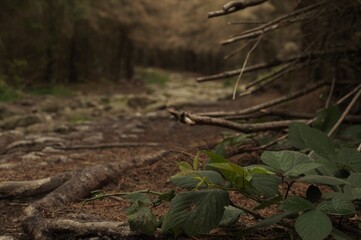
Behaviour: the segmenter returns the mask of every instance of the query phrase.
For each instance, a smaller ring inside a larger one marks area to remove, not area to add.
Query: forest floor
[[[202,84],[196,84],[193,74],[181,74],[171,73],[166,83],[146,83],[136,80],[132,83],[106,84],[96,84],[76,87],[72,94],[64,96],[45,95],[39,96],[27,96],[17,101],[0,105],[0,184],[8,184],[8,188],[0,187],[0,239],[113,239],[113,236],[100,236],[101,230],[94,227],[94,232],[82,232],[81,227],[76,234],[65,227],[66,223],[58,221],[63,219],[83,222],[105,222],[121,224],[126,222],[124,210],[128,203],[118,198],[91,202],[81,208],[84,199],[90,197],[91,192],[97,190],[106,193],[130,192],[147,189],[164,192],[175,188],[167,179],[178,171],[177,163],[181,161],[191,161],[199,149],[210,149],[223,138],[224,129],[208,126],[186,126],[173,119],[165,109],[170,106],[192,112],[198,112],[214,110],[240,109],[264,102],[277,96],[277,92],[232,101],[226,100],[232,91],[232,87],[226,87],[222,82]],[[246,239],[266,239],[278,236],[277,230],[270,228]],[[258,155],[253,153],[242,156],[243,164],[258,162]],[[166,210],[167,206],[161,206],[154,211],[160,216]],[[124,237],[115,239],[133,239],[125,226]],[[244,205],[251,205],[254,203],[245,201]],[[214,239],[220,239],[215,232]],[[249,220],[241,222],[246,225]],[[60,224],[65,224],[61,229]]]

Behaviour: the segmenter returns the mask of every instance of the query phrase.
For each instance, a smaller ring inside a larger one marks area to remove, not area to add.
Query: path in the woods
[[[77,215],[82,199],[89,196],[90,191],[99,189],[108,192],[131,191],[147,188],[159,190],[170,188],[166,180],[176,169],[176,161],[189,160],[191,155],[196,153],[196,148],[211,146],[216,140],[221,138],[222,129],[204,126],[190,127],[182,125],[170,117],[166,110],[169,105],[184,109],[196,111],[219,109],[226,102],[226,108],[247,106],[264,101],[260,98],[252,100],[231,102],[230,101],[216,102],[230,95],[232,89],[224,87],[223,83],[197,84],[191,74],[170,74],[170,81],[164,85],[129,86],[125,89],[113,87],[107,88],[102,86],[95,92],[88,88],[70,97],[39,96],[28,97],[14,103],[0,105],[0,129],[0,182],[11,181],[28,181],[55,177],[63,179],[47,189],[31,186],[25,191],[26,186],[9,185],[15,191],[0,189],[0,207],[0,235],[12,236],[19,239],[28,239],[29,235],[41,239],[43,236],[36,224],[43,226],[45,220],[59,218],[104,221],[125,221],[121,208],[125,203],[105,201],[88,205]],[[83,176],[85,169],[91,174]],[[31,219],[29,216],[43,221]]]

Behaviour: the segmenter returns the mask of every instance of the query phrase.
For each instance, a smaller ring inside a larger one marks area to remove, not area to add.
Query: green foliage
[[[53,86],[41,87],[31,88],[27,90],[28,93],[34,95],[42,96],[47,95],[51,95],[61,97],[70,97],[74,95],[74,92],[70,89],[64,86],[60,85],[51,85]]]
[[[20,98],[20,94],[19,91],[15,90],[14,88],[10,86],[0,79],[0,102],[11,102],[16,100]]]
[[[138,74],[141,80],[148,85],[154,85],[165,86],[165,84],[169,81],[169,77],[167,73],[165,71],[154,69],[147,68],[145,69],[141,68],[139,69],[138,70]]]
[[[170,181],[178,187],[185,189],[177,194],[173,191],[162,194],[158,193],[158,198],[154,201],[146,195],[150,192],[129,194],[125,197],[131,202],[131,206],[127,209],[128,220],[132,230],[143,234],[152,235],[159,226],[164,234],[172,233],[176,237],[182,233],[190,236],[209,233],[213,229],[217,227],[227,227],[237,224],[241,215],[249,214],[261,219],[256,223],[241,230],[238,234],[244,234],[252,230],[266,227],[276,224],[288,227],[284,219],[289,219],[294,222],[295,226],[289,234],[296,234],[304,240],[319,240],[324,239],[330,235],[337,239],[350,239],[347,235],[332,225],[332,218],[341,216],[345,218],[354,216],[359,209],[357,201],[361,200],[361,174],[360,169],[361,153],[352,148],[346,148],[334,143],[324,132],[302,124],[295,124],[290,127],[289,140],[290,144],[300,149],[300,151],[285,150],[281,151],[266,151],[260,156],[264,165],[248,166],[244,167],[233,163],[222,155],[224,148],[233,144],[240,143],[244,140],[244,136],[237,136],[238,139],[227,139],[217,146],[214,151],[204,151],[196,156],[192,163],[186,162],[178,162],[179,172],[170,178]],[[229,195],[230,191],[240,194],[259,203],[254,209],[248,209],[231,201]],[[169,210],[160,222],[150,210],[164,202],[170,202]],[[294,182],[301,182],[309,184],[306,193],[299,195],[289,195]],[[266,208],[272,205],[279,205],[279,211],[266,218],[261,217],[256,211]],[[319,185],[327,185],[333,190],[325,193]],[[208,159],[206,164],[202,164],[200,154]],[[282,190],[281,184],[287,186],[286,190]]]
[[[209,189],[200,191],[184,192],[179,194],[172,200],[170,210],[165,216],[162,227],[162,232],[173,231],[176,235],[181,232],[191,235],[208,233],[212,229],[218,226],[223,217],[225,206],[229,205],[229,201],[228,192],[220,189]]]
[[[326,214],[319,210],[311,210],[300,215],[297,219],[295,226],[297,233],[300,235],[302,239],[307,240],[321,240],[326,238],[332,231],[332,223],[330,219]]]

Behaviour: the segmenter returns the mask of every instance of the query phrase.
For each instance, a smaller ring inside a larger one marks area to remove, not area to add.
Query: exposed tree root
[[[64,235],[68,235],[75,237],[106,236],[117,237],[117,239],[127,239],[131,234],[129,227],[126,223],[118,222],[82,222],[77,220],[63,219],[47,219],[36,217],[29,217],[23,222],[24,229],[28,235],[33,237],[33,239],[56,239],[56,234],[64,236]]]
[[[15,198],[33,196],[50,192],[44,197],[28,206],[25,210],[25,219],[22,224],[24,229],[31,239],[56,239],[56,234],[69,234],[77,236],[91,235],[93,234],[97,236],[101,235],[122,237],[130,235],[129,228],[122,223],[110,222],[83,222],[75,220],[62,219],[58,220],[44,218],[42,213],[47,209],[56,206],[60,206],[84,199],[90,195],[92,191],[102,188],[105,184],[114,180],[130,166],[145,164],[151,164],[170,153],[170,151],[160,151],[155,154],[136,157],[132,158],[127,161],[115,162],[102,165],[97,165],[86,169],[69,172],[54,177],[27,182],[23,181],[17,182],[5,182],[0,185],[1,198]]]
[[[67,172],[57,176],[37,180],[29,181],[8,181],[0,183],[0,199],[7,198],[22,198],[39,195],[50,192],[60,186],[71,178],[71,173]]]

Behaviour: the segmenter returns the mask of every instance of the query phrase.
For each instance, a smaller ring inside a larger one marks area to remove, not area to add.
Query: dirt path
[[[184,160],[191,160],[199,148],[208,148],[221,139],[223,129],[204,126],[191,127],[180,124],[169,116],[166,110],[166,106],[173,106],[190,111],[208,111],[217,109],[245,107],[264,101],[263,98],[235,101],[216,101],[230,94],[231,89],[224,87],[222,83],[213,83],[209,85],[197,85],[191,75],[171,74],[168,82],[164,85],[128,86],[122,89],[111,86],[107,88],[102,87],[92,92],[87,89],[81,89],[88,94],[76,94],[69,98],[48,96],[44,97],[27,97],[15,103],[0,105],[0,126],[2,130],[0,134],[0,222],[0,236],[7,236],[11,239],[75,239],[75,235],[83,239],[100,239],[99,234],[109,234],[111,228],[119,233],[130,238],[128,226],[120,224],[126,222],[122,209],[127,205],[124,201],[116,202],[109,200],[98,201],[87,205],[78,213],[83,199],[89,197],[92,191],[99,190],[106,192],[126,192],[147,189],[166,191],[172,188],[166,179],[177,171],[177,162]],[[92,224],[93,232],[89,232],[89,227],[85,224]]]

